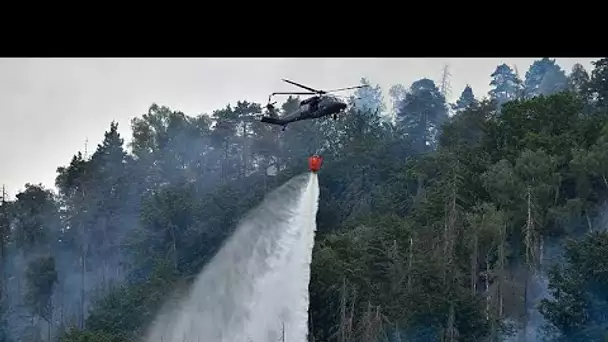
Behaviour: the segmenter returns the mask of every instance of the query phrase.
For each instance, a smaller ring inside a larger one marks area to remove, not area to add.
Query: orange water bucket
[[[310,171],[315,172],[319,171],[322,165],[323,159],[321,156],[317,155],[313,155],[308,158],[309,168]]]

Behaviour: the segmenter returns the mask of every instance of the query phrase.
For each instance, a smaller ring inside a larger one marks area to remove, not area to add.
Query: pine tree
[[[571,91],[576,93],[580,96],[587,98],[589,90],[589,83],[590,81],[588,72],[585,69],[580,63],[576,63],[573,67],[571,72],[568,76],[568,89]]]
[[[598,106],[603,107],[608,106],[608,58],[603,58],[597,61],[593,62],[594,67],[589,84],[590,91]]]
[[[512,100],[519,98],[521,93],[521,80],[516,75],[511,67],[503,63],[497,67],[495,71],[491,75],[492,79],[490,84],[493,88],[488,93],[491,99],[495,100],[500,105]]]
[[[409,91],[401,103],[399,112],[397,114],[398,125],[404,135],[415,144],[420,152],[426,151],[434,145],[436,135],[440,127],[447,118],[447,110],[444,97],[432,80],[425,78],[413,83]]]
[[[361,84],[367,87],[357,89],[354,93],[352,101],[355,107],[359,110],[366,112],[379,113],[377,114],[382,115],[386,109],[383,96],[381,87],[378,85],[372,85],[368,79],[364,77],[361,80]]]
[[[469,106],[477,102],[474,96],[472,88],[467,84],[456,103],[453,107],[454,110],[459,111],[463,110]]]
[[[539,60],[536,60],[530,67],[525,76],[525,94],[528,98],[540,95],[549,95],[567,89],[567,78],[564,72],[559,65],[556,64],[555,59],[543,58]]]

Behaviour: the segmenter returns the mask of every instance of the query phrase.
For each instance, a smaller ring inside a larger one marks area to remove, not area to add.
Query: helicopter
[[[319,118],[333,115],[333,120],[337,119],[337,114],[346,109],[347,103],[328,93],[368,87],[368,85],[361,85],[352,87],[342,88],[331,90],[318,90],[286,79],[282,79],[283,81],[307,90],[309,92],[273,92],[270,96],[266,107],[271,116],[263,116],[260,122],[282,126],[282,130],[285,130],[287,124],[302,120]],[[278,116],[274,106],[276,102],[271,102],[273,95],[315,95],[301,101],[298,109],[281,117]]]

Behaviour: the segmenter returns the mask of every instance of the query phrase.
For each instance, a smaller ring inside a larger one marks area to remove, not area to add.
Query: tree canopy
[[[551,341],[604,341],[608,332],[606,309],[608,301],[608,234],[605,230],[605,206],[608,193],[608,156],[607,59],[598,60],[589,72],[579,63],[568,74],[551,58],[536,60],[522,79],[506,63],[488,71],[491,89],[487,98],[476,98],[468,85],[454,103],[448,103],[434,81],[426,77],[407,85],[395,85],[388,92],[393,105],[387,107],[381,88],[365,77],[362,82],[370,85],[348,100],[353,106],[336,120],[310,120],[291,124],[285,132],[256,120],[264,110],[261,104],[242,101],[195,117],[154,103],[145,114],[131,120],[132,140],[128,147],[113,121],[92,156],[77,151],[69,164],[57,168],[56,191],[31,183],[12,200],[3,197],[0,206],[0,245],[2,269],[0,281],[0,341],[137,342],[167,297],[185,289],[232,232],[239,218],[261,201],[265,194],[306,169],[306,156],[320,152],[326,160],[319,176],[321,191],[310,283],[310,341],[407,341],[500,341],[507,336],[526,336],[528,342],[544,336]],[[289,97],[281,108],[286,113],[298,105],[299,98]]]

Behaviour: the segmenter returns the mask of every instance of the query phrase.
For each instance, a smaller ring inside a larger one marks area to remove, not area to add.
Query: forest
[[[455,103],[446,103],[446,83],[424,78],[407,85],[393,85],[384,99],[382,89],[367,78],[361,80],[370,87],[357,90],[348,101],[353,105],[340,118],[303,121],[288,126],[285,130],[258,122],[264,105],[243,101],[194,117],[159,104],[151,104],[147,113],[131,119],[132,141],[127,145],[113,121],[94,150],[76,152],[69,164],[57,167],[55,189],[29,183],[13,198],[2,197],[0,209],[0,342],[41,341],[82,342],[139,342],[164,300],[187,287],[234,229],[239,218],[263,199],[264,195],[297,174],[305,172],[308,155],[322,153],[325,163],[319,174],[321,191],[311,274],[309,340],[319,342],[606,341],[608,335],[608,215],[608,57],[595,61],[590,71],[579,64],[565,71],[551,58],[536,59],[523,76],[505,63],[488,72],[489,94],[476,94],[468,85]],[[293,110],[301,99],[290,97],[282,105],[282,112]]]

